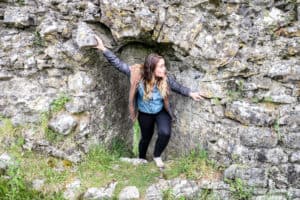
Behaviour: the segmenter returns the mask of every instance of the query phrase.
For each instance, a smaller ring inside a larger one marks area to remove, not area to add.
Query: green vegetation
[[[252,97],[251,102],[254,103],[259,103],[260,101],[258,97]]]
[[[274,123],[273,126],[274,129],[276,134],[277,134],[278,140],[281,141],[283,140],[283,134],[280,132],[279,119],[277,118]]]
[[[25,0],[16,0],[16,3],[20,6],[24,6],[25,4]]]
[[[224,181],[229,184],[230,184],[230,189],[232,197],[237,200],[246,200],[251,199],[253,192],[253,187],[246,185],[242,179],[238,178],[233,179],[233,180],[225,178]]]
[[[204,150],[198,147],[187,154],[175,160],[171,167],[165,170],[164,174],[167,179],[176,178],[174,177],[183,176],[189,179],[198,179],[198,180],[203,178],[214,179],[218,177],[220,175],[215,171],[222,170],[223,170],[221,166],[217,166],[215,162],[211,160],[208,159],[207,152]]]
[[[168,188],[162,191],[163,197],[164,200],[174,200],[175,198],[175,194],[174,196],[173,192],[171,188]]]
[[[221,105],[221,98],[215,97],[213,97],[212,100],[212,104],[217,105]]]
[[[264,98],[260,99],[257,97],[253,97],[251,100],[251,102],[256,103],[274,103],[274,101],[271,96],[265,96],[267,97],[262,97]]]
[[[214,193],[212,189],[204,189],[204,191],[203,189],[199,198],[199,200],[220,200],[222,199],[219,194],[215,193]]]
[[[65,109],[65,104],[71,100],[71,98],[65,94],[63,93],[61,93],[58,97],[58,98],[53,101],[50,105],[50,112],[46,111],[41,113],[40,120],[40,124],[39,126],[41,127],[43,134],[48,141],[53,142],[57,142],[63,140],[65,137],[60,134],[57,133],[53,130],[48,127],[48,124],[51,117],[56,113],[64,109]]]
[[[161,176],[170,179],[175,177],[198,178],[215,179],[220,174],[215,168],[213,162],[207,159],[207,153],[203,150],[195,150],[188,154],[173,161],[165,161],[166,168],[163,173],[155,166],[154,162],[135,166],[129,163],[120,161],[120,157],[132,155],[132,150],[125,145],[125,141],[119,138],[115,138],[109,146],[102,144],[95,144],[91,146],[89,151],[81,163],[75,164],[67,160],[60,159],[30,151],[21,148],[24,143],[23,139],[15,140],[15,143],[1,150],[0,153],[6,152],[19,162],[18,168],[19,172],[14,174],[19,174],[20,178],[13,179],[14,181],[19,180],[18,184],[11,184],[7,180],[1,179],[1,193],[9,190],[15,193],[9,193],[7,199],[30,199],[61,199],[61,191],[65,190],[65,185],[71,182],[76,178],[81,179],[81,186],[77,191],[81,193],[92,187],[101,187],[105,186],[113,181],[117,181],[118,183],[114,192],[114,198],[117,199],[118,195],[122,188],[129,185],[135,185],[139,190],[142,196],[151,184],[156,183]],[[36,179],[45,179],[45,184],[40,192],[34,191],[28,187],[23,185],[27,185]],[[20,135],[21,129],[18,129],[14,135]],[[10,188],[15,186],[15,190]],[[184,199],[183,196],[178,199]],[[22,185],[18,189],[18,185]],[[11,126],[10,129],[14,130]]]
[[[53,101],[50,106],[50,108],[51,112],[55,113],[60,111],[60,110],[64,109],[66,103],[70,101],[71,99],[70,97],[63,93],[61,93],[58,97],[58,98]]]
[[[26,182],[24,178],[24,172],[21,171],[20,168],[15,165],[12,166],[7,169],[7,175],[11,178],[7,179],[0,177],[0,193],[1,199],[6,200],[27,200],[34,199],[38,200],[41,199],[56,200],[63,199],[62,195],[63,194],[58,192],[58,193],[55,192],[47,195],[37,191],[29,187],[29,183]]]
[[[132,185],[137,186],[142,196],[150,185],[157,182],[159,178],[171,179],[177,177],[193,179],[220,179],[220,170],[213,161],[210,161],[205,150],[198,148],[174,160],[169,160],[165,161],[166,166],[164,171],[159,170],[153,162],[136,166],[130,163],[120,161],[120,157],[136,157],[138,151],[129,147],[123,139],[119,137],[114,138],[110,144],[94,144],[89,147],[89,151],[80,163],[75,164],[67,160],[61,159],[31,151],[23,149],[25,141],[21,134],[27,130],[34,131],[35,136],[43,138],[46,136],[49,140],[55,141],[58,139],[56,133],[48,129],[48,121],[54,113],[59,112],[63,109],[65,104],[71,99],[64,95],[60,95],[57,99],[52,102],[50,111],[41,113],[41,118],[40,123],[17,127],[14,127],[10,119],[4,117],[0,117],[0,139],[9,139],[10,144],[0,144],[4,148],[0,148],[0,154],[7,152],[12,158],[18,162],[17,168],[12,168],[14,176],[13,179],[0,178],[0,194],[6,194],[5,199],[63,199],[62,194],[66,185],[77,179],[81,180],[81,185],[77,192],[82,193],[91,187],[101,187],[106,186],[113,181],[118,181],[114,194],[114,198],[117,199],[119,193],[125,186]],[[41,191],[36,191],[31,188],[31,182],[36,179],[42,179],[45,181]],[[135,138],[135,145],[137,145],[139,140],[140,134],[138,123],[134,124]],[[172,196],[167,191],[166,196]],[[177,199],[184,199],[184,197],[178,197]]]
[[[2,124],[0,127],[0,136],[9,136],[11,137],[16,136],[17,133],[19,129],[19,127],[14,127],[10,119],[8,118],[6,118],[2,116],[0,116],[0,120]]]
[[[273,102],[273,101],[272,97],[271,97],[267,96],[269,97],[264,97],[263,100],[263,102]]]
[[[38,31],[36,31],[34,32],[34,36],[33,45],[36,47],[45,47],[46,46],[45,43],[40,34]]]
[[[139,141],[141,137],[140,127],[138,121],[136,120],[133,127],[133,150],[132,150],[135,157],[139,156],[138,155]]]
[[[244,87],[244,82],[243,80],[239,80],[237,83],[236,89],[231,89],[227,90],[227,95],[229,99],[230,102],[237,100],[241,98],[242,98],[242,94]]]

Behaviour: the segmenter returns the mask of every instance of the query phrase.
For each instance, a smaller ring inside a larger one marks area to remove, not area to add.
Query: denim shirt
[[[149,100],[143,100],[144,92],[144,85],[141,81],[138,86],[137,97],[137,103],[138,109],[142,112],[147,113],[154,114],[158,113],[162,109],[164,105],[163,101],[163,97],[161,95],[157,86],[157,85],[154,86],[151,96]]]

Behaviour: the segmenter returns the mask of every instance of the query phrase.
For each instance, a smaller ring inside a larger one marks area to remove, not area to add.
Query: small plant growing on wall
[[[230,185],[230,191],[233,198],[239,200],[246,200],[251,199],[253,192],[253,187],[248,186],[241,178],[236,178],[232,180],[230,179],[225,178],[224,181]]]
[[[48,127],[49,120],[53,115],[54,114],[64,109],[65,109],[65,104],[71,100],[71,99],[67,94],[63,93],[61,93],[55,100],[54,99],[50,105],[50,111],[42,112],[41,115],[41,119],[40,121],[42,130],[47,140],[52,141],[52,142],[55,141],[62,139],[63,137],[58,134],[54,131]]]

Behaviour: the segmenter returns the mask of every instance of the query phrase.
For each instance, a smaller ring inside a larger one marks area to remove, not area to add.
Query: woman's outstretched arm
[[[192,92],[191,89],[182,85],[175,80],[175,78],[170,75],[167,76],[168,80],[171,90],[180,94],[184,96],[187,96],[192,98],[193,100],[198,101],[204,98],[200,97],[202,96],[200,92]]]
[[[99,37],[95,35],[95,37],[98,43],[97,46],[96,46],[92,48],[96,48],[102,51],[106,59],[116,68],[120,71],[124,73],[128,76],[130,76],[130,69],[128,64],[124,62],[120,59],[111,51],[105,47],[102,41]]]

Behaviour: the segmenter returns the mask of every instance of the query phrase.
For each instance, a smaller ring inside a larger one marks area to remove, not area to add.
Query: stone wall
[[[224,177],[231,178],[240,177],[249,184],[257,188],[257,195],[266,193],[270,189],[280,198],[285,196],[287,191],[291,198],[300,198],[300,67],[300,0],[216,0],[167,0],[161,1],[124,0],[74,1],[54,0],[38,1],[24,0],[20,1],[0,0],[0,114],[11,119],[15,125],[38,122],[42,111],[49,111],[51,103],[63,92],[73,99],[66,104],[65,108],[50,119],[49,126],[70,140],[67,145],[52,144],[45,140],[40,140],[30,131],[25,136],[28,148],[35,148],[78,161],[91,143],[109,142],[116,136],[125,139],[129,146],[132,138],[131,124],[128,117],[128,89],[129,80],[110,65],[99,51],[87,47],[96,43],[91,36],[94,32],[103,39],[106,45],[126,62],[130,64],[142,61],[149,52],[157,52],[164,56],[168,69],[179,82],[193,89],[206,91],[207,97],[203,102],[195,102],[190,98],[173,93],[171,100],[178,118],[172,129],[172,138],[163,156],[167,159],[184,153],[198,146],[205,148],[209,152],[209,157],[226,166]],[[148,152],[151,157],[155,140],[152,141]]]

